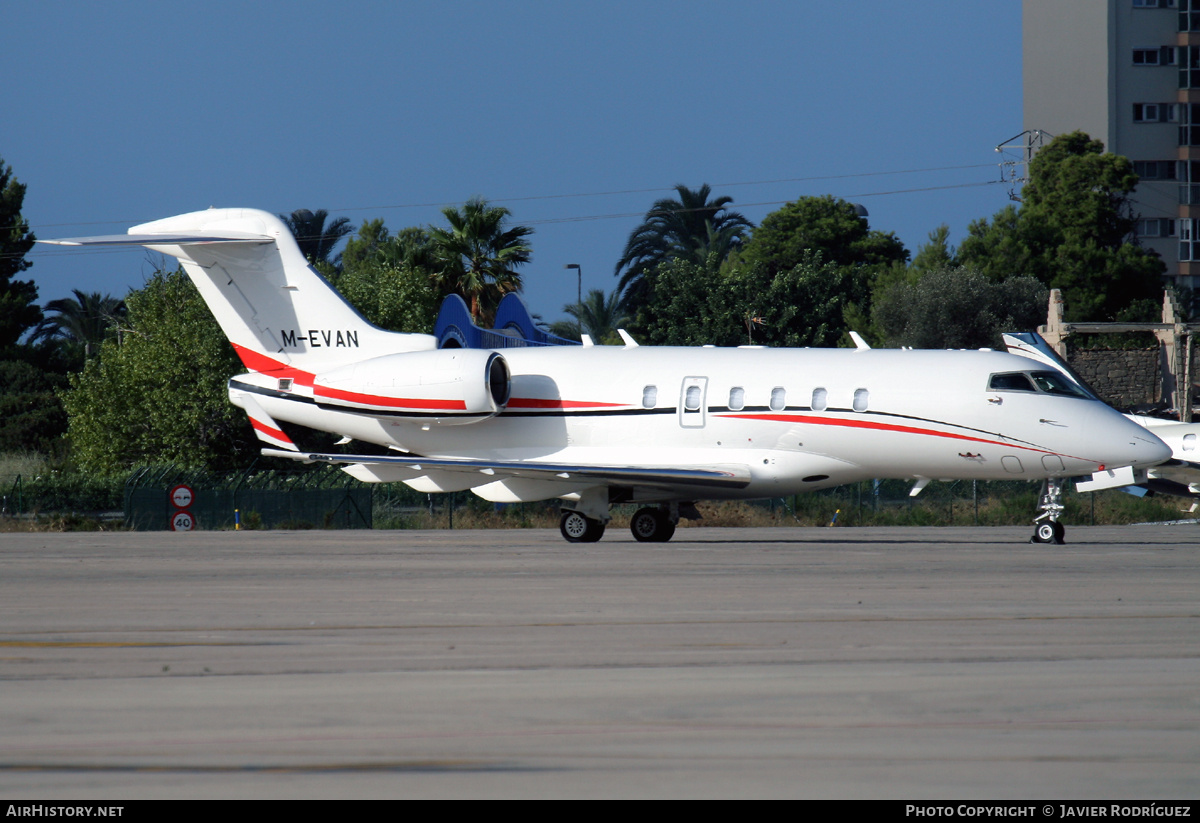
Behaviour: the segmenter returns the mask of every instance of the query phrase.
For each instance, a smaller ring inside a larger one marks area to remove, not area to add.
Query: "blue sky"
[[[533,227],[533,261],[524,270],[526,302],[548,321],[575,299],[576,277],[564,264],[581,264],[584,289],[615,287],[613,269],[627,238],[651,204],[680,183],[695,188],[707,182],[753,222],[799,196],[832,194],[866,205],[872,228],[895,232],[912,253],[943,222],[958,241],[972,220],[990,216],[1009,202],[994,147],[1022,130],[1020,3],[771,0],[570,2],[441,0],[434,2],[69,2],[5,3],[0,33],[0,68],[7,79],[0,130],[0,156],[28,188],[23,212],[40,238],[117,233],[136,223],[211,206],[260,208],[275,213],[322,208],[353,222],[382,217],[390,229],[442,223],[440,209],[478,195],[512,210],[513,221]],[[76,251],[42,246],[29,256],[42,303],[81,290],[122,294],[142,284],[151,266],[139,251]]]

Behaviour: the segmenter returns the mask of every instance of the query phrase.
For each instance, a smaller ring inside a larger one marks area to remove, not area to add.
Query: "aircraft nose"
[[[1145,468],[1164,462],[1172,457],[1172,449],[1155,434],[1114,412],[1107,417],[1101,432],[1096,433],[1104,439],[1095,441],[1105,453],[1107,466],[1111,468],[1128,465],[1137,468]]]

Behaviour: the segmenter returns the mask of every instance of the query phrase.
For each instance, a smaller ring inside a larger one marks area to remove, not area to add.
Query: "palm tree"
[[[90,357],[93,352],[106,337],[110,329],[116,328],[126,315],[125,302],[112,296],[73,290],[74,298],[55,299],[46,304],[45,311],[48,316],[37,326],[31,339],[32,343],[58,341],[82,345],[85,359]]]
[[[431,227],[428,232],[441,269],[435,278],[443,294],[458,293],[467,302],[474,321],[490,322],[501,297],[507,293],[521,290],[520,274],[514,268],[531,260],[531,247],[524,239],[533,233],[533,228],[521,226],[504,228],[510,211],[502,207],[489,207],[482,198],[472,198],[460,209],[449,206],[441,211],[449,223],[449,229]]]
[[[324,210],[314,212],[307,209],[294,210],[290,215],[279,215],[291,231],[302,253],[312,266],[325,264],[336,271],[340,269],[340,255],[333,259],[329,257],[340,240],[353,230],[348,217],[339,217],[326,226],[325,222],[328,217],[328,212]]]
[[[685,259],[705,266],[711,259],[722,260],[741,245],[753,224],[740,213],[726,210],[733,198],[725,196],[709,201],[711,190],[707,183],[694,191],[682,185],[674,186],[679,198],[658,200],[647,213],[644,222],[630,234],[624,252],[615,269],[616,276],[625,271],[618,284],[630,305],[635,305],[644,299],[649,286],[648,278],[659,264],[674,259]]]
[[[566,305],[562,310],[575,319],[568,321],[559,321],[551,325],[551,332],[561,337],[579,338],[582,332],[588,334],[594,342],[601,343],[614,342],[617,337],[617,330],[623,327],[632,320],[619,290],[614,290],[606,296],[602,290],[592,289],[583,301]]]

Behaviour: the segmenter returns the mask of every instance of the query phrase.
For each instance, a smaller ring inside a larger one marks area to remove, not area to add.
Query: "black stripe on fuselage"
[[[314,405],[323,410],[346,412],[381,417],[435,418],[458,417],[484,417],[478,414],[455,414],[439,412],[399,412],[387,410],[362,409],[321,403],[314,398],[248,384],[231,378],[228,385],[244,391],[269,397]],[[560,409],[524,411],[504,410],[494,416],[509,419],[525,418],[606,417],[660,415],[677,415],[678,407],[665,408],[587,409]],[[857,412],[849,408],[836,408],[832,407],[815,413],[824,414],[831,413],[908,420],[928,425],[938,425],[988,436],[1039,449],[1038,444],[987,430],[917,416],[872,410]],[[724,406],[707,407],[708,415],[749,414],[814,413],[810,406],[790,406],[774,411],[767,406],[748,406],[736,411]],[[802,417],[794,422],[804,423]]]

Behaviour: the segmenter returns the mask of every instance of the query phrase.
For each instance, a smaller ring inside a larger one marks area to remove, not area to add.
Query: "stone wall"
[[[1160,403],[1163,399],[1159,347],[1150,349],[1132,350],[1078,350],[1073,352],[1069,359],[1070,365],[1093,389],[1106,402],[1119,409]]]

